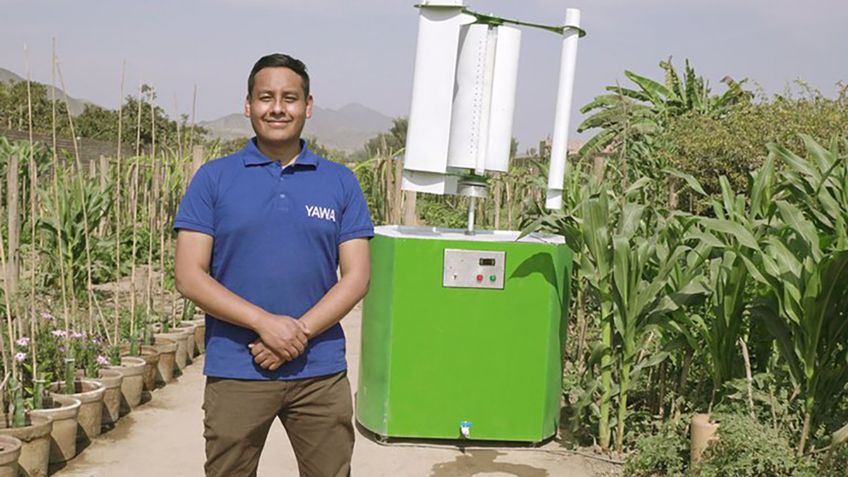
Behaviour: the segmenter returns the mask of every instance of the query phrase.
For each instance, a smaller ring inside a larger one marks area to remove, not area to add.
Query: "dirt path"
[[[154,392],[151,401],[121,419],[116,428],[98,438],[80,455],[53,475],[60,477],[203,477],[204,448],[201,407],[204,380],[201,355],[185,372],[178,381]],[[555,441],[536,449],[515,449],[489,448],[462,452],[453,446],[426,444],[422,445],[400,444],[385,446],[376,443],[358,432],[352,464],[356,477],[447,477],[474,476],[485,477],[599,477],[609,471],[610,467],[599,462],[564,452]],[[278,422],[271,429],[259,467],[258,476],[297,476],[295,460],[282,427]],[[348,340],[349,377],[355,391],[359,358],[360,309],[356,307],[343,321]]]

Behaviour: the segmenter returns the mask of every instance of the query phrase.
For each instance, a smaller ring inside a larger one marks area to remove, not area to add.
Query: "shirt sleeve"
[[[185,229],[204,233],[215,237],[214,208],[215,187],[205,165],[200,168],[191,181],[179,206],[174,222],[174,230]]]
[[[339,243],[358,238],[370,238],[374,236],[374,228],[363,192],[359,183],[354,173],[347,169],[344,179],[345,201],[341,221]]]

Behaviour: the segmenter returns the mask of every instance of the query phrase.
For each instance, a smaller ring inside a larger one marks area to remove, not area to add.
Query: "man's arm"
[[[341,277],[338,283],[314,306],[299,319],[307,328],[309,337],[316,336],[339,322],[367,293],[370,282],[370,261],[368,239],[360,238],[343,242],[339,247],[339,261]]]
[[[292,317],[271,314],[233,293],[208,274],[213,245],[213,237],[204,233],[182,229],[178,233],[176,248],[175,265],[176,288],[179,292],[215,317],[235,325],[254,330],[266,345],[278,355],[288,361],[294,359],[302,353],[305,348],[307,337],[304,329]]]
[[[358,238],[343,242],[339,247],[339,262],[341,278],[319,301],[298,320],[305,329],[308,337],[316,336],[339,322],[367,293],[370,281],[370,261],[368,240],[364,238]],[[257,363],[264,368],[274,370],[284,363],[263,347],[264,337],[260,341],[254,343],[251,349]]]

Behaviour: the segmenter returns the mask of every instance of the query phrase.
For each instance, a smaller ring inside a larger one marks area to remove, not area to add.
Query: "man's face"
[[[253,89],[250,96],[245,100],[245,116],[249,118],[257,137],[258,142],[271,146],[281,146],[299,139],[306,120],[312,116],[312,96],[305,97],[302,78],[289,68],[279,67],[268,67],[261,70],[255,75]]]

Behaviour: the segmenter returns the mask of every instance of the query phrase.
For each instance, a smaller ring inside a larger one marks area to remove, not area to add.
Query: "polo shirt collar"
[[[241,152],[243,162],[245,166],[262,165],[277,162],[263,154],[258,148],[256,144],[256,137],[249,140]],[[293,166],[308,166],[314,168],[318,166],[318,157],[308,147],[304,140],[300,139],[301,152],[294,161]]]

